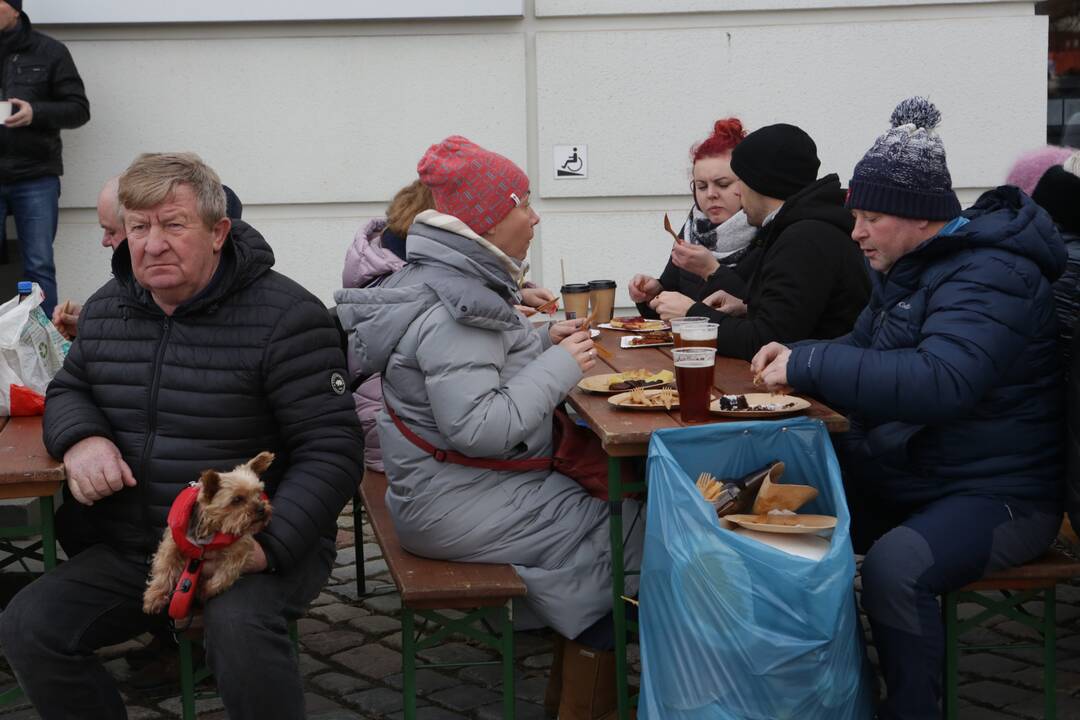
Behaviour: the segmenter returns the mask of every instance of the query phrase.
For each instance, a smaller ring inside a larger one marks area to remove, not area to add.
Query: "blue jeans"
[[[50,318],[57,301],[57,292],[55,268],[53,256],[53,245],[58,223],[60,187],[59,176],[48,176],[14,183],[0,183],[0,221],[10,214],[14,216],[21,249],[25,279],[38,283],[46,294],[42,308]],[[0,288],[0,297],[14,296],[15,288]],[[6,241],[6,228],[4,222],[0,222],[0,242]]]

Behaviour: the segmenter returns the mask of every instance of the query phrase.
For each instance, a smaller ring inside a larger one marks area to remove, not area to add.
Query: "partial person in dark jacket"
[[[862,604],[869,618],[889,693],[877,716],[884,720],[939,717],[944,637],[937,595],[960,588],[991,571],[1029,561],[1044,552],[1060,526],[1063,409],[1055,311],[1050,284],[1065,267],[1065,248],[1048,214],[1015,187],[1005,186],[987,192],[963,214],[952,188],[942,143],[934,131],[941,114],[926,99],[910,98],[895,108],[892,124],[856,166],[847,203],[857,217],[853,237],[872,269],[873,295],[851,333],[830,342],[810,341],[787,348],[775,342],[762,349],[751,364],[771,390],[790,386],[850,413],[851,432],[836,436],[852,517],[854,551],[867,554],[862,567]]]
[[[0,643],[22,687],[43,718],[83,717],[91,707],[97,717],[126,717],[122,698],[93,650],[158,627],[164,618],[144,615],[141,604],[151,557],[161,537],[173,498],[205,469],[227,470],[267,449],[277,457],[263,478],[275,512],[237,584],[204,604],[206,653],[230,718],[304,717],[303,687],[285,625],[316,596],[330,572],[335,551],[336,520],[361,474],[362,442],[345,377],[345,364],[337,333],[323,304],[293,281],[273,271],[274,253],[253,227],[225,218],[225,196],[216,174],[193,154],[140,156],[120,179],[119,196],[124,209],[127,240],[113,254],[114,278],[86,302],[72,351],[47,392],[44,432],[46,449],[65,463],[68,478],[61,524],[75,523],[90,547],[19,592],[0,618]]]
[[[60,130],[77,128],[89,120],[89,106],[81,79],[69,52],[63,44],[34,30],[28,17],[21,9],[21,0],[0,0],[0,100],[11,104],[0,107],[11,112],[9,117],[0,116],[0,244],[6,241],[3,217],[8,214],[14,215],[24,266],[24,276],[40,285],[46,295],[42,308],[49,317],[58,300],[52,247],[58,222],[60,186],[59,176],[63,174]]]
[[[848,332],[868,298],[869,286],[862,257],[850,240],[852,221],[850,212],[844,209],[839,179],[835,174],[816,180],[820,163],[813,140],[801,128],[779,123],[762,128],[748,135],[732,152],[731,167],[740,180],[742,203],[750,224],[761,229],[753,243],[761,257],[756,258],[745,297],[721,290],[684,310],[669,293],[662,293],[650,303],[661,317],[704,316],[719,324],[717,345],[719,354],[749,360],[759,348],[771,341],[789,342],[811,338],[833,338]]]
[[[643,274],[634,275],[629,286],[629,293],[643,317],[657,318],[658,314],[648,305],[660,292],[669,291],[668,304],[672,317],[686,315],[679,308],[688,308],[696,301],[718,290],[725,290],[740,297],[745,294],[746,284],[752,269],[750,243],[756,232],[742,211],[738,179],[731,169],[731,151],[746,135],[741,122],[735,117],[716,121],[711,135],[691,150],[692,168],[691,187],[694,203],[678,235],[680,240],[673,244],[669,260],[659,279]]]

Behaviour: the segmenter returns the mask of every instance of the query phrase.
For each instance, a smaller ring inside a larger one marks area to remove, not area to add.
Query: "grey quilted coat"
[[[523,459],[552,455],[552,413],[582,374],[569,352],[551,344],[546,332],[534,329],[511,305],[519,300],[513,262],[454,218],[431,211],[419,215],[407,239],[409,264],[377,288],[340,290],[336,295],[341,321],[350,332],[350,371],[356,377],[383,372],[385,401],[413,431],[437,447],[480,458]],[[487,470],[436,461],[400,434],[384,411],[379,411],[378,427],[389,484],[387,503],[405,549],[420,555],[442,559],[513,564],[529,589],[527,597],[514,616],[519,628],[545,624],[572,638],[612,609],[608,504],[588,495],[573,479],[547,470],[520,472]],[[643,519],[633,522],[640,508],[630,502],[624,511],[634,536],[627,549],[627,567],[639,567]]]

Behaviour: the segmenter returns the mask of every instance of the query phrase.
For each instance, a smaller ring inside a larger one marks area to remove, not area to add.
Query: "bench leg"
[[[54,505],[52,496],[40,498],[40,515],[43,564],[45,571],[55,568],[57,561],[54,516]]]
[[[1043,627],[1044,647],[1044,680],[1045,708],[1044,717],[1048,720],[1055,720],[1057,707],[1056,698],[1056,587],[1050,587],[1044,591]]]
[[[500,637],[503,678],[503,720],[515,720],[514,664],[514,640],[512,600],[508,600],[505,607],[501,610],[500,615],[501,622]]]
[[[353,502],[354,542],[355,559],[357,572],[356,583],[358,597],[365,597],[366,593],[366,581],[363,548],[363,508],[362,499],[358,490],[354,494]]]
[[[416,651],[414,629],[414,616],[411,608],[401,607],[403,683],[404,707],[404,720],[415,720],[416,716]]]
[[[958,592],[949,592],[942,597],[942,609],[944,617],[945,631],[945,641],[944,694],[943,699],[945,720],[956,720],[958,712],[958,669],[959,641],[957,629],[957,614]]]
[[[619,720],[629,720],[630,712],[627,659],[626,653],[627,639],[627,629],[625,611],[625,603],[622,599],[625,583],[624,571],[622,505],[621,460],[616,457],[608,457],[608,489],[610,516],[609,520],[612,569],[613,609],[613,620],[615,635],[615,664],[618,716]]]
[[[181,703],[183,720],[195,720],[194,675],[192,644],[191,639],[181,635],[178,639],[179,644],[180,664]]]

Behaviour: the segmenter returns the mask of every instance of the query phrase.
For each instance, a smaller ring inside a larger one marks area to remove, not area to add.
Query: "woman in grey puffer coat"
[[[586,332],[574,332],[580,320],[556,324],[549,332],[535,329],[512,305],[521,302],[517,283],[538,216],[528,207],[528,179],[511,161],[454,136],[430,149],[418,167],[421,179],[432,189],[437,209],[418,214],[407,240],[408,264],[375,289],[341,289],[335,296],[343,324],[350,332],[350,365],[361,375],[382,372],[384,404],[397,414],[404,426],[431,445],[475,458],[516,461],[552,456],[552,412],[594,362],[595,352]],[[611,612],[611,571],[607,503],[588,495],[575,480],[549,470],[491,470],[436,460],[402,434],[384,410],[377,419],[389,487],[386,501],[404,547],[419,555],[443,559],[513,564],[529,590],[514,619],[518,626],[545,625],[572,639]],[[643,520],[632,523],[639,510],[634,502],[624,510],[636,532],[627,545],[627,567],[639,567]]]

